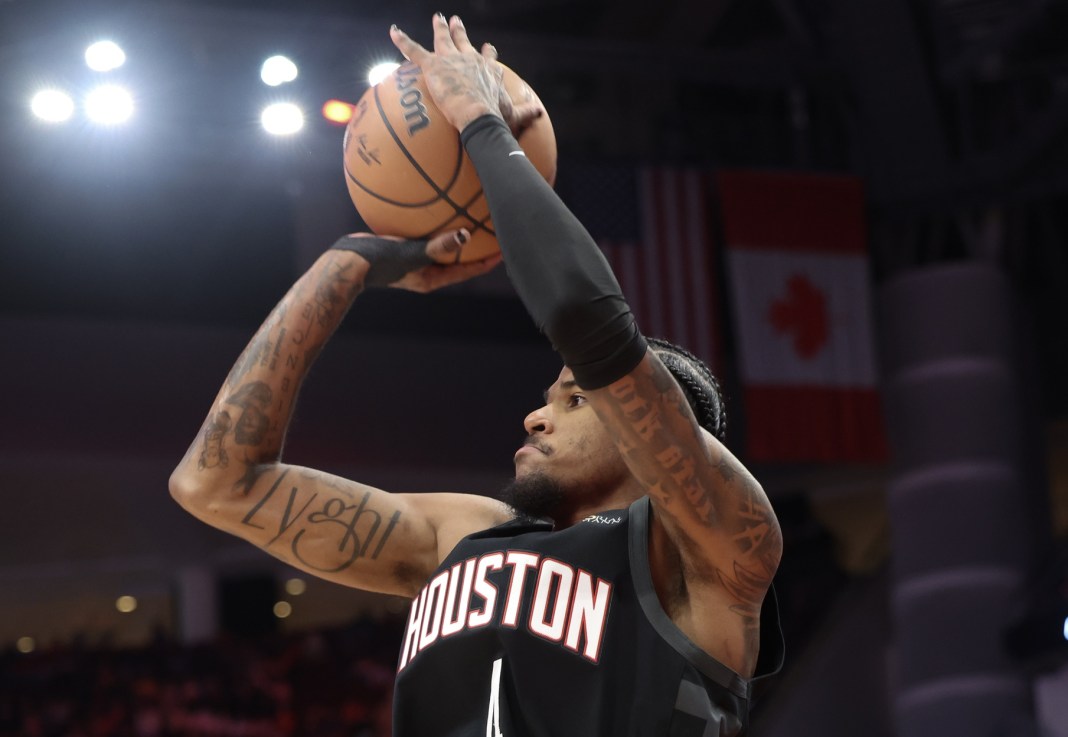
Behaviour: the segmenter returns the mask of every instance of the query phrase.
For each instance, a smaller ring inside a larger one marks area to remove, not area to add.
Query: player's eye
[[[573,394],[569,396],[567,404],[568,408],[580,406],[586,403],[586,397],[580,394]]]

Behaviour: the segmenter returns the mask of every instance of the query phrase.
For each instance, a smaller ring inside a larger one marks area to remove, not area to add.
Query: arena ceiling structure
[[[176,510],[166,496],[165,475],[184,451],[216,386],[249,335],[315,250],[360,224],[345,191],[341,169],[341,130],[317,112],[327,99],[355,101],[366,88],[365,71],[376,62],[397,58],[386,31],[395,22],[426,45],[433,11],[460,14],[475,41],[490,40],[545,101],[556,129],[562,166],[581,161],[636,162],[853,174],[863,179],[867,194],[872,279],[876,287],[910,269],[943,262],[981,260],[997,263],[1016,285],[1029,334],[1021,336],[1041,398],[1041,419],[1064,427],[1068,412],[1068,152],[1068,0],[458,0],[449,7],[421,0],[0,0],[0,333],[6,342],[0,367],[0,486],[16,500],[13,528],[0,543],[0,585],[21,585],[28,576],[52,582],[79,561],[98,560],[111,574],[143,561],[153,571],[188,546],[222,550],[225,544]],[[506,287],[439,294],[431,311],[404,294],[368,294],[343,328],[368,349],[344,349],[319,372],[320,387],[380,377],[380,382],[334,394],[309,386],[290,448],[347,473],[350,401],[360,401],[377,423],[395,422],[440,479],[487,489],[508,467],[523,417],[557,369],[556,360]],[[75,115],[63,125],[44,125],[30,114],[29,99],[39,86],[63,86],[79,95],[97,80],[82,60],[85,45],[105,37],[121,43],[128,60],[118,76],[134,93],[136,111],[128,126],[98,127]],[[283,97],[298,100],[307,116],[299,134],[275,139],[260,128],[260,108]],[[435,398],[442,386],[471,399],[468,423],[515,429],[474,443]],[[830,469],[817,474],[822,487],[870,490],[884,482],[882,470]],[[298,62],[300,74],[288,87],[266,88],[258,76],[263,59],[281,52]],[[792,467],[763,469],[770,492],[804,490],[817,473]],[[400,465],[409,448],[370,432],[360,458]],[[491,369],[475,378],[458,365],[440,365],[440,350],[456,346]],[[440,490],[424,478],[403,477],[418,488]],[[424,366],[436,366],[438,382],[428,387]]]
[[[1067,270],[1065,207],[1068,110],[1068,4],[1059,0],[869,0],[682,0],[657,4],[590,0],[492,3],[483,0],[456,5],[476,40],[490,40],[539,93],[554,118],[562,160],[605,159],[842,172],[863,176],[870,200],[872,264],[877,280],[917,264],[964,258],[996,259],[1033,298],[1041,333],[1063,334]],[[439,8],[427,2],[251,2],[90,2],[9,0],[0,4],[0,49],[4,59],[2,152],[6,163],[4,237],[19,246],[5,249],[2,266],[19,277],[0,299],[9,310],[121,311],[198,319],[241,314],[246,303],[219,303],[223,290],[206,286],[195,307],[167,304],[182,301],[163,287],[141,301],[103,275],[92,284],[67,285],[49,245],[32,243],[43,222],[53,225],[52,240],[115,239],[91,227],[82,183],[145,191],[145,181],[172,189],[136,207],[143,227],[174,232],[173,214],[156,214],[169,202],[181,199],[186,223],[219,217],[196,207],[226,202],[231,213],[300,191],[304,179],[323,183],[336,174],[340,131],[316,115],[325,99],[355,100],[367,85],[362,75],[376,60],[397,58],[384,31],[395,21],[428,43],[427,18]],[[80,50],[97,36],[120,38],[131,58],[125,75],[139,95],[136,125],[105,132],[71,125],[45,130],[26,114],[33,86],[51,82],[88,83]],[[255,76],[259,63],[276,49],[298,58],[302,72],[294,87],[311,118],[297,140],[266,141],[253,116],[269,98]],[[1052,377],[1068,368],[1066,350],[1046,339],[1042,359]],[[36,275],[46,263],[58,269],[63,289],[50,289]],[[1068,406],[1058,382],[1047,381],[1059,414]],[[236,235],[220,225],[215,234],[233,252]],[[205,259],[212,250],[203,231],[196,235]],[[205,261],[187,265],[189,272],[211,270]],[[33,196],[40,181],[51,200]],[[259,232],[244,241],[263,241],[271,235]],[[162,250],[181,252],[177,242]]]

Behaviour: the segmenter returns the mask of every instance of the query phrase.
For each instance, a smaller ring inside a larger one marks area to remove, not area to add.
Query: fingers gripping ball
[[[344,167],[349,194],[363,221],[376,233],[421,240],[444,231],[467,227],[472,236],[460,255],[460,262],[483,259],[498,252],[496,237],[478,177],[462,146],[458,133],[443,117],[426,91],[420,68],[408,62],[363,95],[346,130],[344,141]],[[551,185],[556,173],[556,143],[552,125],[545,113],[519,134],[518,140],[528,159]],[[519,76],[504,66],[504,86],[516,105],[539,101],[534,92]]]

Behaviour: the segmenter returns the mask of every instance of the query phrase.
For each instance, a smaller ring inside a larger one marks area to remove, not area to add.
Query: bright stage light
[[[31,110],[39,119],[49,122],[62,122],[68,120],[73,113],[74,103],[69,95],[59,90],[47,89],[36,92],[31,101]]]
[[[371,86],[375,86],[401,65],[395,62],[383,62],[372,67],[368,73],[368,81]]]
[[[261,78],[264,83],[270,86],[277,86],[294,80],[298,75],[298,69],[294,62],[285,56],[280,55],[276,55],[265,60],[261,68]]]
[[[86,113],[91,120],[102,125],[113,125],[125,122],[132,116],[134,109],[132,95],[125,89],[115,85],[105,85],[92,90],[87,96],[85,102]]]
[[[264,109],[261,115],[261,124],[266,131],[274,135],[289,135],[297,132],[302,129],[304,122],[304,115],[300,108],[292,103],[275,103]]]
[[[126,59],[124,51],[115,43],[109,40],[92,43],[86,50],[85,55],[86,64],[95,71],[102,72],[110,71],[123,65]]]
[[[333,123],[344,125],[352,118],[354,110],[354,105],[336,99],[332,99],[323,104],[322,110],[322,114],[325,119]]]

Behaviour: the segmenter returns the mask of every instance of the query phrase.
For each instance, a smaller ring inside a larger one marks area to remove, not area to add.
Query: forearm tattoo
[[[227,468],[236,454],[246,466],[245,474],[234,486],[235,490],[247,494],[259,476],[258,465],[278,458],[285,430],[301,383],[309,368],[363,286],[360,269],[352,259],[340,252],[329,253],[300,280],[272,312],[238,359],[228,376],[219,399],[204,426],[197,468],[201,471]]]
[[[657,513],[665,517],[683,545],[696,554],[684,556],[691,566],[704,566],[693,573],[714,578],[735,602],[730,609],[743,618],[747,627],[758,628],[761,602],[775,572],[781,550],[781,532],[768,501],[753,477],[718,445],[709,446],[672,375],[657,361],[642,364],[636,372],[609,387],[615,402],[605,405],[618,421],[607,423],[630,467],[657,503]],[[702,526],[731,542],[729,564],[702,554],[698,531]]]
[[[325,573],[340,573],[362,559],[374,560],[379,557],[400,521],[401,511],[384,514],[373,507],[371,490],[356,494],[328,481],[328,476],[314,472],[293,475],[286,468],[263,495],[249,510],[241,521],[241,525],[270,532],[273,536],[262,546],[271,552],[281,540],[284,553],[307,568]]]

